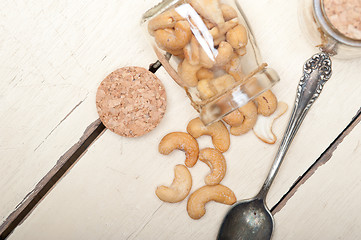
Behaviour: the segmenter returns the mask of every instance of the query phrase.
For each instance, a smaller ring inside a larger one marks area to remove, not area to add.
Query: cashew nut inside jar
[[[158,58],[171,77],[186,91],[191,104],[200,114],[201,121],[207,125],[221,119],[228,114],[246,104],[273,86],[279,79],[278,74],[263,62],[256,44],[255,38],[237,1],[231,0],[187,0],[177,1],[165,0],[143,14],[142,25]]]

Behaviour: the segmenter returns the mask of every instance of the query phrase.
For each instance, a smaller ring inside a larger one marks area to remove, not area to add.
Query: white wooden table
[[[60,0],[48,1],[2,0],[0,11],[0,142],[0,238],[23,239],[215,239],[221,219],[230,206],[213,203],[207,204],[207,214],[199,221],[188,218],[185,201],[175,204],[162,203],[154,194],[156,185],[169,183],[173,177],[173,166],[184,158],[180,151],[166,157],[157,153],[157,143],[167,132],[184,131],[188,121],[197,115],[190,105],[183,90],[177,86],[162,67],[156,73],[166,87],[168,102],[167,112],[160,125],[148,135],[134,139],[123,138],[100,127],[95,106],[95,95],[97,87],[103,78],[118,67],[135,65],[146,68],[157,59],[146,40],[139,25],[141,14],[157,3],[151,0],[117,1],[80,1]],[[333,75],[305,120],[270,191],[267,201],[275,216],[276,226],[273,239],[361,239],[361,222],[359,202],[361,195],[361,178],[359,173],[361,154],[360,139],[361,131],[359,111],[361,104],[360,59],[345,61],[334,59],[333,64]],[[292,106],[303,62],[318,50],[309,44],[299,28],[297,17],[297,1],[269,0],[250,1],[239,0],[251,24],[264,60],[280,74],[281,82],[273,88],[278,98]],[[271,164],[279,142],[269,146],[250,133],[243,136],[231,137],[231,149],[224,154],[227,160],[228,172],[222,183],[231,188],[239,199],[252,197],[258,191]],[[209,171],[205,165],[198,164],[191,170],[194,180],[193,190],[203,185],[203,176]],[[280,139],[288,119],[290,110],[277,123],[275,133]],[[211,146],[210,140],[204,137],[199,140],[202,147]],[[65,175],[57,174],[64,168]]]

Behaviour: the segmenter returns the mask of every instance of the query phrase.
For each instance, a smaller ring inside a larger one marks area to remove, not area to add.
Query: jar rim
[[[352,47],[356,47],[361,48],[361,39],[354,39],[346,36],[334,27],[327,16],[323,2],[325,1],[323,0],[313,0],[313,9],[315,14],[316,20],[319,24],[323,31],[338,42]]]

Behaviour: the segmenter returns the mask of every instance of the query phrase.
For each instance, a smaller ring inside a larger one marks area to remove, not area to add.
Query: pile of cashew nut
[[[248,42],[247,29],[239,22],[237,11],[232,7],[226,4],[222,4],[219,0],[185,0],[186,4],[195,12],[200,22],[190,16],[185,16],[181,13],[179,7],[169,9],[158,15],[149,21],[148,26],[148,30],[151,36],[153,36],[158,47],[178,58],[179,62],[178,69],[178,73],[186,88],[198,88],[198,93],[200,99],[205,100],[215,95],[224,91],[237,81],[241,81],[244,76],[239,62],[239,58],[246,54],[246,46]],[[205,39],[207,34],[213,40],[206,44],[200,42]]]
[[[207,100],[226,91],[236,83],[244,80],[245,75],[242,71],[241,58],[247,53],[248,35],[246,27],[239,22],[237,11],[232,6],[222,3],[218,0],[186,0],[185,2],[193,9],[201,21],[201,23],[195,21],[196,19],[189,16],[185,17],[179,7],[169,9],[151,19],[148,24],[148,31],[153,36],[158,47],[170,53],[179,60],[177,72],[185,87],[197,89],[197,94],[200,100]],[[280,116],[272,117],[273,120],[264,120],[260,121],[260,127],[255,127],[259,115],[266,117],[271,116],[276,110],[278,106],[278,102],[276,97],[270,89],[262,94],[253,101],[227,115],[223,119],[230,127],[230,133],[237,136],[246,133],[254,128],[254,129],[255,135],[263,141],[270,144],[275,142],[275,137],[272,131],[272,124],[274,119]],[[201,43],[199,34],[194,34],[198,31],[204,37],[207,33],[213,40],[213,46],[209,46],[218,52],[216,55],[210,55],[210,49],[207,50]],[[271,140],[269,136],[273,136]]]
[[[176,165],[174,171],[174,179],[170,186],[158,186],[155,192],[159,199],[163,201],[173,203],[183,201],[189,194],[192,187],[192,176],[188,169],[194,166],[198,160],[208,165],[211,171],[204,179],[206,185],[193,192],[188,199],[187,212],[192,219],[199,219],[206,213],[205,206],[208,201],[214,201],[230,205],[236,202],[236,197],[232,190],[225,186],[220,184],[226,173],[227,166],[226,161],[222,153],[228,150],[230,143],[230,138],[228,130],[222,122],[215,123],[205,127],[198,117],[197,118],[190,121],[187,127],[187,132],[172,132],[163,137],[159,144],[159,153],[167,155],[176,149],[184,151],[186,156],[184,165],[180,164]],[[206,148],[199,150],[199,146],[196,138],[204,135],[210,135],[215,148]]]
[[[184,151],[186,155],[184,165],[180,164],[175,166],[174,173],[174,179],[170,186],[159,186],[156,190],[156,194],[160,200],[172,203],[183,201],[190,193],[187,205],[187,212],[192,219],[200,219],[205,213],[205,204],[210,201],[214,201],[230,205],[236,202],[235,194],[227,187],[220,184],[226,173],[227,168],[225,159],[223,155],[230,147],[230,134],[237,136],[248,132],[253,129],[257,137],[267,143],[274,143],[276,138],[272,131],[273,121],[283,114],[287,109],[287,104],[279,102],[271,90],[267,90],[252,101],[225,116],[222,120],[205,126],[199,118],[192,119],[187,126],[187,132],[172,132],[163,137],[159,144],[159,150],[161,154],[167,155],[176,149]],[[198,25],[181,15],[176,8],[169,9],[149,21],[148,26],[149,33],[153,36],[158,47],[170,53],[179,59],[178,74],[187,88],[196,88],[200,99],[207,100],[227,90],[237,82],[243,81],[245,76],[242,71],[241,59],[247,52],[246,47],[248,42],[247,29],[238,20],[238,13],[233,7],[221,3],[217,0],[185,0],[199,15],[206,30],[213,40],[213,49],[218,54],[210,55],[212,49],[207,52],[199,41],[199,37],[193,33],[200,29],[193,29]],[[188,168],[192,168],[199,160],[208,165],[211,171],[205,178],[205,185],[190,194],[192,186],[192,176]],[[207,135],[211,137],[214,148],[200,149],[196,139],[203,135]],[[262,119],[257,126],[257,118]],[[202,35],[206,35],[203,31]]]
[[[223,121],[218,121],[206,126],[199,118],[192,119],[187,126],[187,132],[172,132],[163,137],[159,144],[158,150],[162,154],[167,155],[176,149],[181,150],[185,152],[185,160],[184,165],[176,165],[174,171],[174,180],[170,186],[159,186],[156,190],[156,194],[160,200],[172,203],[179,202],[185,199],[190,193],[192,186],[192,176],[188,169],[194,166],[198,160],[208,165],[211,171],[204,179],[206,185],[193,192],[188,199],[187,210],[190,217],[194,219],[200,219],[205,213],[205,204],[210,201],[214,201],[230,205],[236,202],[236,198],[232,190],[220,184],[226,174],[227,166],[223,153],[229,149],[230,145],[230,133],[234,135],[239,135],[248,131],[254,127],[259,112],[263,115],[271,115],[268,119],[263,116],[262,120],[265,126],[272,128],[273,121],[285,112],[287,108],[287,104],[280,102],[276,107],[266,104],[272,102],[272,98],[269,97],[270,92],[266,92],[256,99],[257,105],[252,101],[239,109],[226,116],[223,120],[231,126],[229,131]],[[206,134],[211,137],[214,148],[206,148],[199,150],[197,138]],[[265,142],[275,141],[273,132],[269,133],[263,128],[258,126],[259,131],[266,136]]]
[[[273,109],[263,106],[261,107],[250,101],[247,105],[233,112],[223,119],[226,122],[231,125],[230,132],[222,120],[205,126],[199,118],[192,119],[187,126],[187,132],[173,132],[168,134],[163,137],[159,144],[158,149],[161,154],[166,155],[170,154],[173,150],[177,149],[185,152],[185,158],[184,165],[180,164],[176,165],[174,171],[174,179],[170,186],[158,186],[155,192],[159,199],[166,202],[173,203],[179,202],[185,199],[190,193],[192,186],[192,176],[188,168],[192,168],[199,160],[208,165],[211,171],[204,179],[206,185],[193,192],[188,199],[187,208],[187,212],[192,219],[199,219],[206,213],[205,204],[210,201],[214,201],[230,205],[236,202],[235,194],[227,187],[220,184],[226,174],[227,166],[223,153],[229,149],[230,145],[230,134],[237,135],[244,133],[251,129],[254,125],[257,118],[257,111],[267,112],[271,117],[269,122],[265,117],[263,120],[267,126],[286,111],[288,105],[281,102],[278,108]],[[211,137],[214,148],[205,148],[200,150],[197,138],[206,134]],[[266,135],[268,141],[274,141],[274,133],[268,134],[264,128],[258,126],[260,132]],[[261,96],[258,100],[258,104],[269,101]]]

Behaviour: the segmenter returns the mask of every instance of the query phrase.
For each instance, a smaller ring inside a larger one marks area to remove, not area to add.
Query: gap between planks
[[[97,140],[102,135],[106,129],[105,127],[99,119],[98,119],[88,126],[79,141],[74,145],[64,154],[60,157],[56,164],[39,182],[31,192],[27,194],[21,202],[17,205],[15,209],[0,226],[0,240],[6,239],[14,230],[19,225],[24,221],[40,202],[52,189],[56,184],[74,165],[86,152],[93,142]],[[161,66],[161,62],[157,61],[149,66],[149,71],[155,73]],[[82,102],[81,100],[71,111],[55,128],[59,126]]]
[[[331,158],[334,152],[344,139],[354,128],[361,120],[361,107],[347,126],[337,137],[329,146],[320,156],[306,171],[303,175],[298,178],[290,188],[288,192],[273,206],[271,210],[272,214],[274,215],[281,210],[285,206],[288,201],[307,180],[315,173],[318,168],[328,162]]]
[[[20,202],[14,211],[7,218],[0,227],[0,240],[5,239],[12,233],[14,229],[24,221],[40,202],[51,190],[56,184],[74,165],[86,152],[93,142],[97,140],[102,135],[106,129],[99,119],[98,119],[87,127],[83,135],[78,142],[71,148],[58,160],[56,165],[47,173],[31,192],[26,195],[22,202]],[[312,165],[310,167],[305,173],[296,180],[289,190],[271,210],[273,215],[280,211],[286,204],[289,199],[293,196],[300,186],[308,180],[319,167],[327,162],[332,156],[337,147],[361,120],[361,108],[347,126]],[[160,62],[157,61],[149,66],[149,70],[154,73],[162,66]]]
[[[0,240],[5,239],[9,236],[18,225],[20,225],[35,208],[39,203],[51,190],[55,185],[68,171],[75,163],[79,159],[83,156],[91,144],[105,131],[105,127],[99,119],[88,126],[80,140],[74,145],[63,155],[59,159],[56,164],[40,181],[30,193],[26,195],[24,199],[17,206],[14,212],[10,214],[0,227]]]

